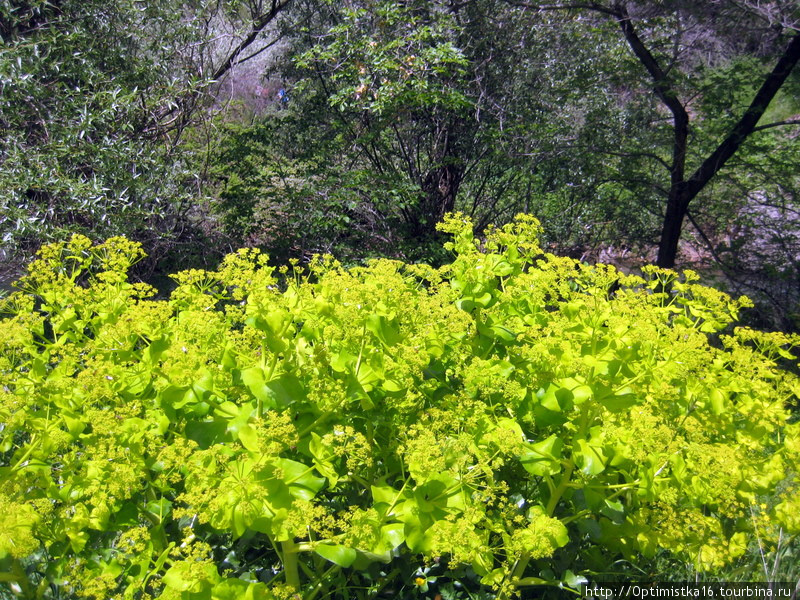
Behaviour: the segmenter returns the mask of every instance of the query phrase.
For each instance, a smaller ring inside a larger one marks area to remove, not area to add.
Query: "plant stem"
[[[568,487],[570,482],[571,476],[574,471],[575,465],[574,461],[571,460],[558,485],[551,496],[546,507],[546,514],[549,516],[553,516],[556,507],[561,497]]]
[[[517,560],[511,570],[509,578],[512,583],[515,581],[520,579],[526,568],[531,558],[530,553],[524,552]],[[510,598],[508,589],[504,585],[498,599],[499,600],[507,600]]]
[[[286,584],[298,591],[300,587],[300,581],[298,567],[298,555],[297,546],[293,539],[281,542],[282,555],[282,559],[284,570],[284,576]]]
[[[577,447],[577,442],[584,438],[590,420],[589,415],[589,409],[585,403],[582,408],[579,425],[576,433],[573,439],[572,452],[567,467],[562,476],[557,487],[553,492],[546,507],[546,514],[552,517],[560,499],[569,486],[571,478],[575,468],[575,454]]]
[[[322,591],[328,588],[321,583],[327,579],[332,572],[338,569],[342,569],[338,565],[334,565],[326,571],[318,576],[315,580],[315,584],[313,589],[310,594],[306,596],[305,600],[314,600],[317,595]]]

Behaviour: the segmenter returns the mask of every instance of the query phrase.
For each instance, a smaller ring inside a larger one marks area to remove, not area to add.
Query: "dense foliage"
[[[187,199],[180,162],[172,159],[167,145],[154,143],[153,113],[175,94],[171,63],[146,39],[136,36],[142,29],[160,37],[160,27],[175,26],[158,20],[166,15],[137,10],[132,4],[97,2],[65,3],[32,2],[28,4],[2,3],[3,48],[0,53],[2,148],[0,155],[0,210],[5,215],[0,230],[5,243],[36,247],[42,241],[63,238],[65,231],[93,232],[101,237],[122,233],[134,235],[158,224],[165,231],[163,220],[173,221],[181,203]]]
[[[173,265],[216,264],[225,248],[256,244],[278,260],[329,252],[346,261],[379,255],[438,264],[443,258],[435,226],[446,212],[457,209],[472,217],[478,232],[489,223],[505,223],[517,212],[533,213],[544,223],[543,240],[549,248],[574,256],[630,256],[635,263],[715,265],[730,291],[751,293],[768,322],[785,329],[800,327],[800,252],[797,162],[800,9],[794,0],[653,1],[638,0],[543,4],[508,0],[443,1],[175,0],[146,4],[131,0],[11,0],[0,3],[0,260],[0,284],[44,242],[61,240],[76,232],[97,240],[120,234],[145,244],[149,269],[160,260]]]
[[[434,226],[445,212],[456,209],[472,216],[478,231],[491,222],[504,223],[520,210],[536,215],[544,225],[543,239],[560,253],[595,256],[609,244],[639,263],[650,260],[667,267],[686,262],[713,263],[728,277],[728,289],[751,292],[775,324],[788,329],[796,321],[798,245],[796,129],[800,15],[796,2],[662,2],[519,3],[501,0],[454,3],[435,0],[314,2],[296,1],[284,17],[286,49],[269,72],[291,86],[290,110],[266,114],[222,137],[215,176],[222,184],[216,208],[228,233],[286,254],[333,252],[340,257],[384,255],[413,260],[438,260]]]
[[[554,34],[540,30],[541,18],[497,2],[476,2],[451,10],[437,2],[320,3],[297,2],[288,14],[287,53],[273,69],[292,84],[292,99],[287,112],[257,120],[252,126],[237,130],[221,144],[219,177],[226,182],[217,206],[233,234],[268,243],[292,242],[296,252],[311,249],[363,256],[365,250],[410,259],[434,259],[441,242],[435,239],[435,226],[446,212],[457,208],[471,215],[479,230],[491,222],[505,222],[518,211],[533,211],[548,224],[547,236],[563,245],[605,239],[606,233],[599,223],[619,216],[617,236],[629,232],[636,212],[603,202],[588,208],[585,202],[603,179],[578,156],[567,164],[562,142],[575,135],[576,117],[595,105],[571,78],[572,67],[551,57]],[[597,41],[586,42],[569,23],[564,23],[558,39],[569,40],[571,57],[591,61]],[[250,177],[252,164],[268,177]]]
[[[470,220],[456,214],[444,222],[453,260],[439,269],[383,259],[349,270],[326,256],[277,277],[263,253],[244,249],[227,257],[216,272],[190,270],[175,275],[178,286],[167,300],[150,299],[155,289],[127,282],[126,271],[143,255],[138,245],[117,237],[95,247],[84,236],[43,248],[14,293],[0,304],[0,563],[7,592],[26,598],[182,598],[191,599],[407,597],[433,588],[454,597],[482,583],[504,599],[525,585],[574,585],[607,576],[608,567],[621,556],[635,562],[663,551],[710,573],[734,561],[757,538],[765,542],[800,532],[800,495],[794,469],[800,459],[800,424],[790,422],[788,408],[800,391],[798,377],[778,367],[799,340],[732,326],[745,299],[736,300],[696,283],[696,275],[650,268],[642,278],[541,253],[538,222],[524,216],[476,241]]]
[[[185,129],[204,120],[216,93],[216,83],[238,59],[253,32],[260,32],[286,2],[175,2],[143,3],[130,0],[17,0],[0,2],[0,240],[0,258],[28,258],[44,242],[64,239],[77,232],[99,240],[119,234],[144,242],[152,254],[178,253],[197,248],[208,228],[190,217],[201,207],[203,181],[197,144],[186,144]]]

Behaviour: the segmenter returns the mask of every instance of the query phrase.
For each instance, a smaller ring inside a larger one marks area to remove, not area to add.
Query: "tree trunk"
[[[675,264],[683,223],[688,210],[689,201],[686,184],[681,182],[672,186],[663,223],[656,264],[660,267],[667,268],[672,268]]]
[[[656,264],[661,267],[668,268],[674,267],[683,223],[690,203],[738,150],[742,143],[756,128],[757,123],[800,59],[800,34],[794,34],[783,54],[754,97],[750,105],[728,135],[685,182],[682,176],[678,182],[673,174]]]
[[[679,99],[668,70],[664,70],[639,35],[627,8],[628,0],[612,0],[607,4],[596,0],[541,4],[531,1],[509,0],[511,4],[539,10],[573,10],[582,9],[599,13],[612,18],[617,22],[632,52],[647,71],[653,82],[653,92],[667,109],[672,113],[674,126],[673,159],[670,169],[671,180],[656,263],[659,267],[672,268],[675,264],[682,227],[690,204],[739,149],[741,145],[754,131],[783,124],[795,124],[795,120],[758,126],[758,122],[800,59],[800,32],[795,28],[789,38],[789,43],[773,69],[765,78],[744,114],[712,153],[708,156],[688,179],[685,172],[688,139],[689,116]]]
[[[446,162],[428,172],[422,184],[423,197],[421,201],[420,210],[414,214],[413,233],[416,237],[426,237],[434,233],[436,224],[442,221],[445,214],[453,211],[457,194],[463,177],[463,167],[453,162]]]

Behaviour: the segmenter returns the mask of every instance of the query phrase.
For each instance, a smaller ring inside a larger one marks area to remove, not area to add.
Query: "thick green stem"
[[[575,456],[578,442],[584,438],[590,421],[590,416],[587,404],[583,404],[579,425],[575,435],[573,439],[572,452],[568,462],[567,467],[559,481],[558,485],[553,492],[546,507],[546,515],[553,516],[558,503],[564,493],[569,487],[575,467]]]
[[[315,580],[315,584],[312,590],[305,598],[305,600],[315,600],[316,596],[320,594],[323,591],[327,591],[327,587],[322,583],[329,579],[330,574],[342,568],[337,565],[332,565],[328,570],[318,576]]]
[[[317,427],[321,423],[333,415],[338,414],[338,410],[349,398],[345,396],[332,408],[324,412],[298,434],[298,438],[302,439]]]
[[[366,342],[366,321],[362,330],[362,334],[360,347],[354,371],[355,376],[357,377],[359,372],[365,346]]]
[[[296,590],[300,590],[300,582],[298,566],[298,549],[294,540],[281,541],[282,559],[284,570],[284,576],[286,584],[292,587]]]
[[[517,560],[512,568],[509,579],[513,584],[521,578],[531,559],[530,553],[523,553]],[[508,600],[514,592],[504,586],[501,592],[498,596],[498,600]]]
[[[26,462],[30,457],[34,450],[39,446],[37,438],[35,434],[31,436],[28,447],[22,457],[18,460],[16,464],[11,467],[12,472],[19,470],[27,466]]]
[[[531,559],[530,554],[524,553],[517,561],[511,575],[512,582],[516,582],[521,578]]]
[[[571,480],[572,473],[574,472],[575,465],[572,461],[562,476],[559,484],[552,494],[546,507],[546,514],[549,516],[553,516],[556,507],[561,497],[568,487]]]
[[[277,365],[278,359],[278,354],[273,354],[271,358],[269,369],[268,373],[266,374],[265,381],[268,382],[272,380]],[[258,420],[262,418],[264,413],[263,402],[262,398],[258,396],[257,401],[257,408],[256,412]],[[261,351],[265,353],[265,348]]]

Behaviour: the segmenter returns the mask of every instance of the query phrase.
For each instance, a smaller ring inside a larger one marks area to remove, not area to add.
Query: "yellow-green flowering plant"
[[[152,287],[127,282],[127,269],[143,254],[136,244],[117,237],[94,247],[85,237],[45,247],[0,310],[0,585],[21,598],[168,599],[214,600],[409,597],[450,579],[478,581],[503,599],[531,585],[576,586],[620,558],[635,560],[666,551],[710,573],[736,560],[752,540],[800,532],[800,498],[794,470],[800,457],[800,425],[789,421],[800,384],[776,362],[792,360],[797,338],[731,327],[746,299],[736,300],[696,283],[697,276],[650,268],[639,277],[542,253],[537,241],[539,224],[527,216],[474,240],[470,220],[453,214],[440,227],[452,235],[453,262],[440,269],[380,259],[350,270],[325,257],[277,275],[258,251],[244,249],[227,257],[218,270],[180,272],[170,299],[154,300]]]

